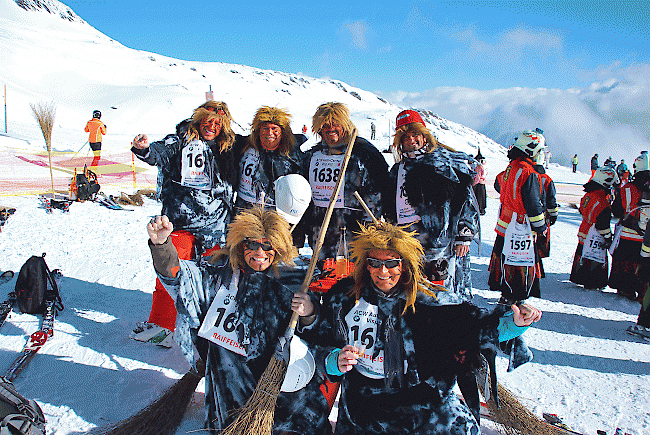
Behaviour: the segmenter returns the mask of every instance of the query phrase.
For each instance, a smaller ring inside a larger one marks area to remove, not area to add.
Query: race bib
[[[404,225],[411,224],[420,220],[420,218],[416,213],[415,209],[411,206],[405,193],[404,186],[406,172],[404,168],[404,164],[400,163],[398,170],[397,179],[396,202],[397,220],[399,225]]]
[[[523,266],[527,267],[535,265],[535,252],[532,231],[527,216],[524,216],[524,223],[517,223],[517,214],[513,212],[512,218],[505,232],[503,252],[502,252],[505,257],[504,265]]]
[[[186,145],[182,150],[181,177],[181,185],[196,189],[207,190],[211,188],[211,181],[210,176],[206,168],[207,144],[199,140],[193,140]]]
[[[258,189],[254,182],[254,174],[258,171],[260,159],[258,152],[254,149],[250,148],[245,153],[240,164],[241,173],[240,184],[238,194],[241,198],[249,203],[256,204],[258,203]]]
[[[236,296],[239,278],[239,270],[233,274],[229,287],[222,285],[219,289],[208,310],[199,330],[198,335],[226,349],[242,356],[246,356],[246,351],[239,342],[236,327],[239,314],[236,300]]]
[[[329,155],[323,154],[320,150],[313,154],[310,164],[309,179],[312,191],[312,198],[316,206],[323,207],[328,207],[333,192],[343,163],[344,155]],[[344,186],[341,186],[335,204],[335,208],[344,208]]]
[[[379,328],[378,311],[378,306],[369,304],[362,297],[355,305],[351,311],[346,315],[345,320],[348,327],[348,344],[362,343],[366,346],[362,356],[360,354],[356,367],[357,371],[367,377],[374,379],[384,379],[384,350],[381,350],[376,358],[372,358],[376,342],[377,332]]]
[[[607,258],[607,251],[604,245],[604,237],[596,230],[595,225],[592,225],[588,233],[583,246],[582,258],[594,261],[605,265]]]

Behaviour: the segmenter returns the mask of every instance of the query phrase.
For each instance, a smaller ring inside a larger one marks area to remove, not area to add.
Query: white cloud
[[[368,48],[367,40],[366,36],[370,28],[364,23],[360,21],[345,24],[345,28],[349,31],[352,38],[352,44],[354,48],[363,50]]]

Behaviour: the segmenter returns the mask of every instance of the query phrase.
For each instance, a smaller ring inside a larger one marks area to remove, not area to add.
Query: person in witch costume
[[[230,125],[232,119],[226,103],[210,100],[195,109],[191,118],[184,120],[176,126],[176,133],[168,135],[162,140],[149,143],[146,134],[139,134],[134,138],[131,150],[136,157],[150,165],[158,167],[160,195],[162,206],[161,214],[167,215],[175,230],[171,235],[171,239],[181,259],[190,259],[206,255],[220,247],[225,242],[227,226],[233,214],[238,171],[233,152],[233,144],[236,137]],[[157,279],[148,322],[138,322],[130,337],[136,340],[153,343],[170,348],[176,321],[176,311],[173,301]]]
[[[379,221],[362,227],[351,245],[351,252],[355,260],[354,276],[338,281],[325,296],[324,303],[318,307],[315,324],[303,337],[316,348],[316,363],[333,380],[340,380],[343,386],[339,404],[335,434],[391,434],[400,433],[438,435],[479,434],[477,399],[475,415],[453,390],[458,374],[469,372],[480,366],[480,353],[495,353],[499,342],[523,333],[527,326],[540,319],[542,312],[528,305],[498,306],[491,314],[469,303],[450,304],[445,300],[451,293],[424,288],[422,272],[424,249],[413,233],[387,222]]]
[[[239,170],[240,178],[236,206],[241,209],[249,208],[256,204],[275,209],[275,196],[274,181],[282,176],[290,174],[300,174],[303,155],[299,146],[307,140],[306,135],[292,133],[290,122],[291,116],[286,110],[276,107],[262,106],[257,111],[252,121],[251,134],[245,137],[239,136],[235,144],[235,158],[239,162]],[[300,248],[304,245],[305,239],[304,230],[300,224],[292,233],[296,247]]]
[[[479,230],[479,208],[472,191],[472,186],[477,162],[467,154],[456,151],[439,142],[425,125],[419,113],[413,110],[406,110],[397,115],[395,135],[392,148],[397,160],[389,172],[389,181],[382,199],[385,219],[400,225],[409,225],[409,229],[418,233],[417,237],[425,250],[425,273],[428,279],[444,286],[465,298],[471,298],[471,282],[469,253],[471,241]]]
[[[478,203],[480,215],[485,215],[486,211],[486,200],[487,196],[486,189],[486,184],[487,170],[485,166],[486,162],[485,157],[481,153],[479,148],[477,155],[474,157],[478,164],[476,167],[476,173],[475,177],[473,181],[473,187],[474,193]]]
[[[611,187],[619,180],[614,169],[602,167],[597,169],[591,179],[584,186],[585,194],[581,200],[579,210],[582,216],[582,222],[578,231],[578,245],[575,252],[570,278],[571,282],[582,285],[587,289],[601,289],[607,286],[608,280],[608,263],[607,250],[612,243],[612,235],[610,227],[611,214]]]
[[[298,332],[313,325],[316,299],[302,293],[293,293],[274,276],[279,264],[292,264],[297,252],[293,245],[288,223],[275,212],[257,206],[240,212],[229,226],[225,248],[199,261],[180,260],[168,236],[174,227],[165,216],[156,216],[147,226],[154,267],[165,288],[176,301],[179,312],[176,338],[182,351],[192,365],[196,363],[195,348],[199,350],[201,360],[205,361],[205,384],[206,428],[213,434],[218,434],[236,418],[235,411],[243,407],[254,391],[288,326],[293,311],[300,314]],[[323,376],[316,373],[307,386],[295,392],[283,392],[278,395],[273,434],[327,434],[331,432],[327,402],[319,388]]]
[[[312,119],[312,131],[322,139],[306,153],[303,162],[303,176],[309,180],[312,191],[313,205],[305,212],[306,228],[309,245],[313,248],[329,203],[330,197],[335,187],[347,147],[353,133],[356,128],[350,119],[349,109],[343,103],[331,102],[319,105]],[[382,193],[388,172],[388,165],[378,149],[365,139],[356,137],[343,182],[320,253],[320,259],[335,258],[341,230],[345,227],[345,240],[351,240],[353,232],[359,228],[359,223],[371,220],[353,194],[356,190],[375,216],[382,216]]]

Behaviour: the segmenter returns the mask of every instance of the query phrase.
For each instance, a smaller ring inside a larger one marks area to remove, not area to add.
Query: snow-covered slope
[[[83,128],[94,108],[102,111],[102,119],[108,127],[108,134],[104,139],[104,149],[117,151],[126,149],[135,134],[145,132],[155,139],[172,132],[176,123],[190,115],[192,110],[204,101],[206,92],[212,90],[215,99],[227,102],[235,120],[237,133],[246,132],[257,108],[263,104],[286,108],[293,114],[293,131],[299,131],[303,125],[311,126],[311,117],[320,103],[337,100],[348,105],[361,136],[369,138],[371,121],[377,125],[376,147],[386,150],[392,138],[395,117],[401,109],[370,92],[350,86],[337,80],[315,78],[218,62],[184,61],[129,48],[99,32],[80,19],[62,19],[60,13],[48,13],[47,10],[66,11],[66,6],[55,0],[47,0],[48,8],[22,10],[13,0],[0,0],[0,80],[7,85],[8,133],[42,144],[42,139],[30,111],[29,104],[44,101],[53,102],[57,108],[53,147],[59,150],[78,150],[86,140]],[[475,154],[477,144],[486,156],[502,156],[499,145],[474,132],[472,142],[464,140],[462,133],[451,139],[457,149]],[[441,128],[434,132],[445,139],[450,131]],[[44,3],[34,0],[29,5]]]

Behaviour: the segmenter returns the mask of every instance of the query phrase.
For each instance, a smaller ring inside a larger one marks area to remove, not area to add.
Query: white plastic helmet
[[[298,337],[294,335],[290,345],[290,358],[285,378],[281,387],[281,392],[294,392],[303,388],[309,383],[313,376],[315,371],[315,362],[314,358],[305,342]]]
[[[646,171],[650,170],[650,158],[648,154],[644,152],[636,158],[633,164],[635,174],[642,171]]]
[[[529,157],[534,158],[545,146],[545,139],[542,133],[538,131],[530,130],[525,130],[515,138],[513,146],[519,149],[529,156]]]
[[[279,177],[275,182],[275,197],[276,211],[291,224],[297,224],[308,207],[311,201],[311,188],[309,182],[302,176],[298,174],[290,174]]]
[[[607,167],[599,167],[595,172],[591,180],[605,187],[610,187],[614,184],[619,182],[618,176],[615,170],[611,168]]]

